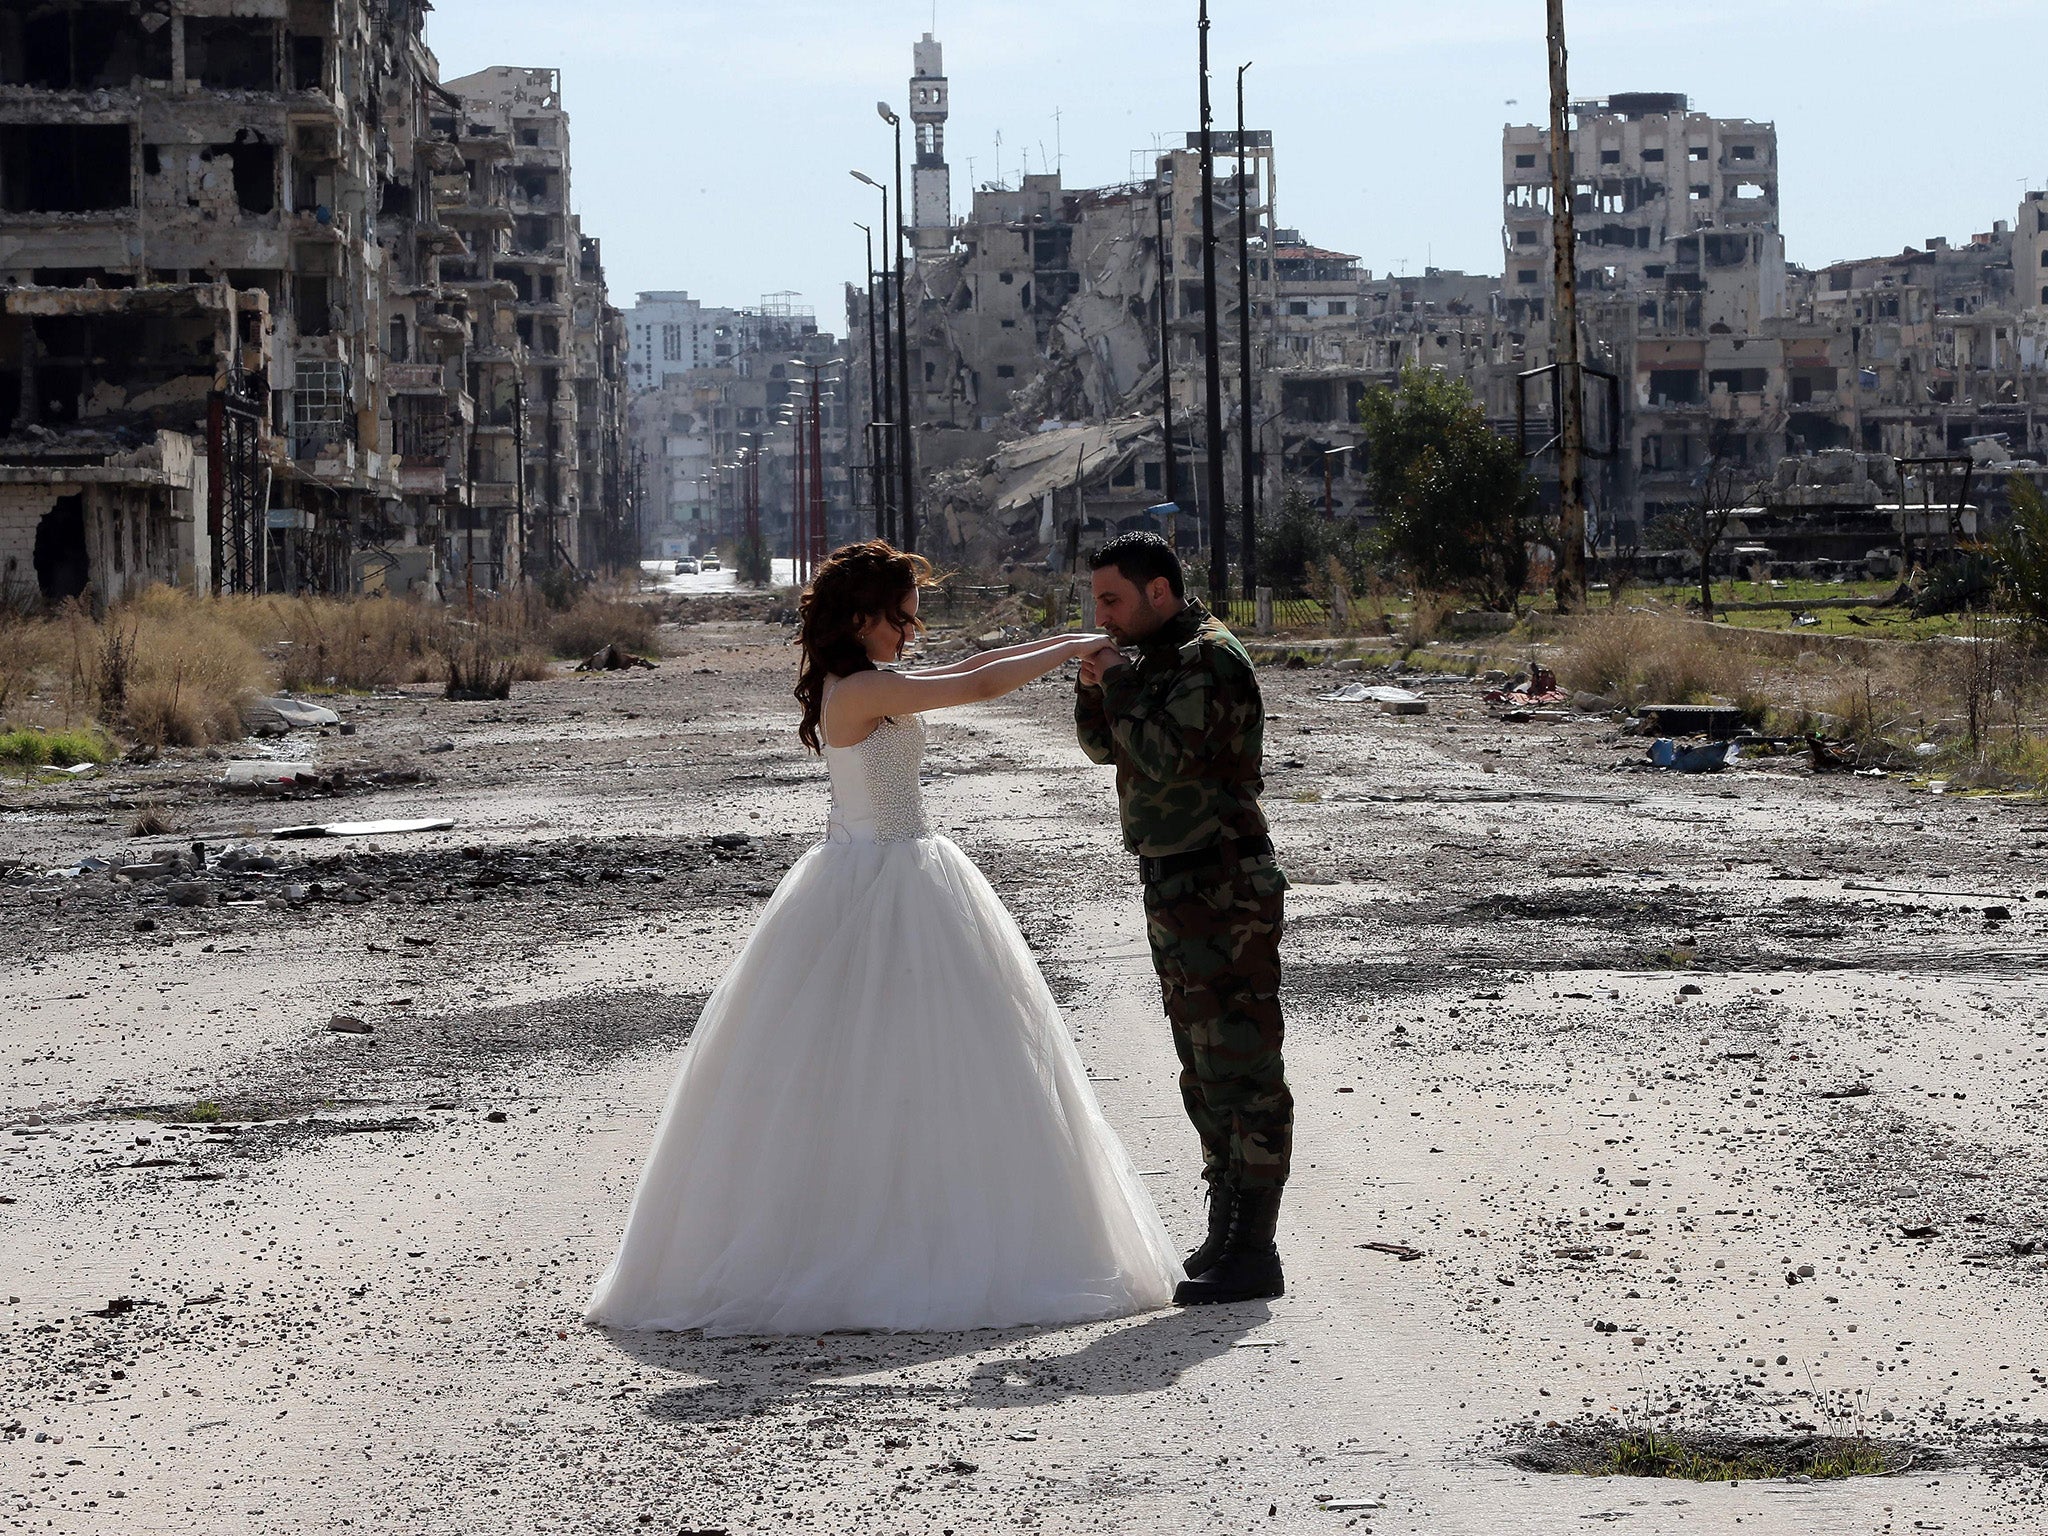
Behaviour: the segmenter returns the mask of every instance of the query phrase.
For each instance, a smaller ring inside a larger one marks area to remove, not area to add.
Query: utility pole
[[[793,456],[790,509],[791,553],[794,583],[800,586],[807,582],[805,525],[808,502],[808,491],[805,473],[806,435],[802,404],[791,416],[793,435]]]
[[[821,386],[822,366],[813,365],[811,369],[811,427],[810,450],[812,502],[811,533],[812,539],[811,556],[813,569],[822,564],[827,552],[827,508],[822,447],[822,393]]]
[[[897,394],[899,479],[901,498],[902,549],[914,552],[917,546],[917,519],[911,426],[910,364],[906,307],[907,271],[904,253],[907,233],[903,189],[903,168],[900,117],[885,103],[877,103],[881,116],[895,131],[895,157],[896,223],[892,228],[895,255],[898,362]]]
[[[1251,306],[1249,280],[1248,209],[1244,75],[1251,66],[1249,61],[1237,71],[1236,186],[1238,216],[1240,395],[1240,561],[1242,590],[1248,600],[1255,596],[1257,581],[1257,512],[1255,504],[1255,423],[1251,337]]]
[[[1171,256],[1165,210],[1166,187],[1163,175],[1156,178],[1155,209],[1158,221],[1158,291],[1160,310],[1161,407],[1163,454],[1163,502],[1172,503],[1177,501],[1177,460],[1172,417],[1172,376],[1170,342],[1170,321],[1172,310]]]
[[[887,538],[884,479],[875,426],[883,419],[883,399],[880,386],[877,329],[877,298],[875,289],[872,234],[869,225],[856,225],[863,230],[867,251],[867,325],[869,385],[868,398],[868,421],[865,433],[873,498],[874,534],[875,538]]]
[[[516,546],[519,551],[522,581],[526,580],[526,471],[524,454],[525,440],[524,424],[525,406],[522,363],[514,375],[514,407],[513,420],[515,451],[515,523],[517,531]]]
[[[1212,603],[1221,611],[1227,596],[1228,517],[1224,499],[1223,439],[1214,225],[1214,162],[1209,81],[1209,21],[1207,0],[1200,0],[1199,19],[1200,135],[1202,254],[1203,260],[1207,462],[1205,467],[1211,549],[1209,587]]]
[[[1576,248],[1573,209],[1574,161],[1570,127],[1563,0],[1547,0],[1550,103],[1552,225],[1554,278],[1553,347],[1557,381],[1560,506],[1560,545],[1556,581],[1556,599],[1559,612],[1581,612],[1586,600],[1585,545],[1586,516],[1582,463],[1584,444],[1582,359],[1576,316]]]

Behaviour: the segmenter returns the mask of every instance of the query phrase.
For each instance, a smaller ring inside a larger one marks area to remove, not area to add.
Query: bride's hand
[[[1100,685],[1103,674],[1124,663],[1125,659],[1113,643],[1105,641],[1081,657],[1080,680],[1083,686],[1092,688]]]

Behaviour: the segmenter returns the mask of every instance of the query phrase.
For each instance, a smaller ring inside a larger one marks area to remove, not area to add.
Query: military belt
[[[1149,885],[1180,874],[1196,871],[1273,853],[1273,845],[1270,836],[1261,834],[1251,837],[1227,839],[1200,849],[1157,857],[1140,857],[1139,864],[1142,883]]]

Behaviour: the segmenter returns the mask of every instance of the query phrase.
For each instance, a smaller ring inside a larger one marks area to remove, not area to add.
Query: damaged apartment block
[[[0,13],[0,594],[8,602],[111,601],[153,580],[224,591],[441,590],[474,546],[489,552],[465,578],[496,587],[538,563],[575,566],[615,556],[625,519],[616,467],[622,430],[623,330],[606,297],[595,242],[582,239],[566,209],[566,116],[549,106],[562,163],[559,208],[537,207],[537,187],[496,180],[464,146],[477,117],[495,134],[506,105],[491,81],[470,101],[438,82],[419,0],[31,0]],[[500,356],[559,358],[532,378],[536,453],[508,472],[513,512],[498,522],[474,495],[475,355]],[[462,281],[519,217],[554,217],[556,327],[495,333],[496,317]],[[468,227],[450,212],[494,197],[497,215]],[[515,516],[531,489],[536,518]]]

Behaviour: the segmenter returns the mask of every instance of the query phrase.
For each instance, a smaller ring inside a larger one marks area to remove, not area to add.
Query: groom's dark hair
[[[1182,564],[1173,548],[1160,535],[1136,530],[1120,535],[1092,553],[1088,561],[1091,571],[1113,566],[1143,594],[1153,579],[1166,578],[1176,601],[1185,601],[1185,576]]]

